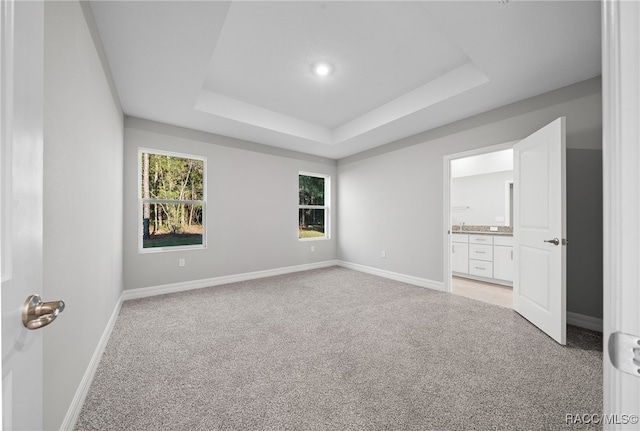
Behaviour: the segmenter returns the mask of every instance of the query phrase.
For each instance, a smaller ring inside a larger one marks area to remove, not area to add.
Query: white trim
[[[566,320],[567,324],[603,333],[603,319],[577,313],[568,311],[566,313]]]
[[[200,160],[206,163],[207,159],[206,156],[183,153],[175,151],[164,150],[147,147],[138,147],[138,160],[140,160],[142,153],[146,153],[167,156],[171,157],[189,159]],[[202,186],[206,187],[206,184]]]
[[[640,319],[637,312],[640,301],[638,290],[639,279],[637,265],[640,254],[639,244],[640,236],[637,223],[640,204],[638,189],[640,182],[638,167],[639,154],[637,144],[640,133],[640,126],[637,120],[640,113],[640,82],[638,78],[640,70],[640,37],[638,31],[640,24],[640,7],[636,1],[602,1],[602,86],[603,108],[603,314],[604,329],[603,334],[605,348],[603,354],[603,413],[611,415],[640,415],[640,379],[616,370],[611,362],[607,347],[611,333],[619,332],[640,335]],[[605,430],[637,429],[637,424],[615,424],[603,426]]]
[[[513,179],[505,181],[505,215],[504,226],[512,226],[511,213],[513,205],[512,198],[512,193],[511,193],[514,183]]]
[[[410,284],[443,292],[445,292],[444,287],[444,283],[427,279],[389,271],[344,261],[337,261],[337,265],[346,268],[374,275],[402,282]]]
[[[334,260],[329,261],[286,267],[258,271],[210,278],[148,287],[126,290],[123,293],[123,301],[127,300],[185,291],[250,280],[280,275],[296,272],[329,267],[338,265],[338,261]]]
[[[76,423],[78,419],[84,402],[109,339],[120,311],[123,300],[123,294],[121,294],[109,320],[98,343],[81,381],[71,402],[60,428],[60,430],[70,430],[75,429]]]
[[[478,276],[468,273],[462,273],[452,272],[452,275],[457,277],[469,279],[483,282],[510,287],[513,287],[513,281],[504,280],[493,278]]]
[[[620,96],[620,39],[618,35],[619,3],[604,0],[601,5],[602,50],[603,150],[603,296],[603,335],[605,346],[610,334],[616,331],[619,326],[616,320],[621,311],[617,308],[621,303],[614,299],[620,295],[619,288],[620,267],[622,255],[619,249],[619,241],[614,241],[612,236],[620,232],[619,221],[621,206],[619,189],[621,182],[620,137],[619,139],[620,119],[618,108]],[[621,376],[611,364],[607,349],[603,350],[603,414],[615,413],[621,404]],[[610,426],[604,429],[615,429]]]

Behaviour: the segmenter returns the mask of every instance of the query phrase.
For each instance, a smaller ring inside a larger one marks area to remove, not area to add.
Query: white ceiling
[[[330,158],[337,159],[482,112],[600,75],[600,3],[596,1],[410,1],[232,1],[92,1],[92,8],[125,114]],[[311,65],[319,60],[332,62],[336,70],[327,78],[318,78],[311,73]]]

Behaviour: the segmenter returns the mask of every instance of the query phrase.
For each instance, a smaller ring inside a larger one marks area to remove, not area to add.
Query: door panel
[[[42,369],[42,332],[26,330],[22,323],[21,309],[28,295],[40,292],[42,285],[42,170],[43,48],[43,2],[7,1],[2,2],[0,39],[2,54],[0,95],[2,100],[1,119],[1,161],[0,180],[2,184],[0,198],[2,273],[1,295],[2,339],[3,428],[7,430],[37,430],[43,428]]]
[[[566,232],[565,179],[565,117],[558,119],[529,136],[514,146],[514,241],[515,245],[514,292],[514,309],[562,345],[566,343],[566,251],[563,240]],[[557,244],[550,242],[557,238]]]
[[[520,247],[520,259],[528,264],[521,268],[521,274],[519,286],[519,294],[523,297],[540,307],[542,311],[547,310],[549,306],[550,287],[549,276],[550,257],[547,251],[526,247]]]

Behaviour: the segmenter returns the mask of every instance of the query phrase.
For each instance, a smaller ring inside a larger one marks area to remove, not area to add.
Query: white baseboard
[[[61,431],[74,430],[83,405],[97,369],[101,358],[111,334],[120,311],[123,300],[123,295],[121,294],[117,302],[115,307],[89,363],[81,381],[72,400],[69,408],[60,428]]]
[[[583,328],[588,329],[599,332],[603,333],[603,319],[572,312],[568,311],[567,310],[566,317],[567,324],[569,324]]]
[[[123,300],[127,300],[178,292],[209,287],[219,285],[268,277],[309,270],[334,266],[338,265],[338,261],[334,260],[321,262],[280,268],[279,268],[210,278],[149,287],[126,290],[123,293]]]
[[[445,283],[408,275],[375,268],[363,265],[338,260],[337,265],[347,268],[379,276],[414,285],[444,292],[445,290],[444,284]]]

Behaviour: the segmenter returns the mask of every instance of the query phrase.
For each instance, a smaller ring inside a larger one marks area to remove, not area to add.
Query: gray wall
[[[506,181],[513,181],[513,170],[454,178],[451,181],[451,192],[452,224],[456,225],[463,222],[467,225],[503,226],[507,218],[506,209]],[[455,207],[468,207],[468,209],[460,210]],[[502,221],[497,221],[495,217],[503,217]]]
[[[139,119],[126,117],[125,123],[124,184],[124,288],[130,289],[163,285],[334,260],[336,256],[335,221],[332,238],[328,240],[299,241],[297,236],[298,176],[299,171],[331,175],[333,213],[335,218],[335,201],[337,181],[335,161],[283,150],[265,148],[256,144]],[[207,213],[206,217],[208,245],[206,249],[144,253],[138,253],[138,237],[141,233],[138,217],[138,147],[171,151],[207,157]],[[184,267],[177,266],[180,258],[187,260]],[[309,251],[312,244],[316,251]]]
[[[586,315],[599,318],[603,317],[602,291],[603,269],[603,201],[602,150],[567,149],[566,161],[567,213],[567,236],[569,240],[567,251],[567,289],[568,309]]]
[[[592,79],[392,143],[339,161],[338,172],[340,184],[338,201],[339,213],[338,226],[340,233],[338,244],[338,259],[349,262],[442,283],[445,277],[443,259],[445,223],[443,219],[444,181],[443,174],[444,156],[521,139],[562,115],[567,117],[567,168],[568,236],[577,240],[568,247],[567,294],[568,311],[601,318],[602,302],[602,278],[590,273],[602,273],[602,230],[601,169],[596,169],[597,156],[601,154],[602,120],[602,100],[600,79]],[[580,242],[589,244],[595,251],[591,253],[581,250]],[[381,249],[386,250],[387,258],[381,258]]]
[[[43,297],[47,300],[64,299],[67,307],[54,324],[43,330],[44,344],[44,429],[59,429],[122,291],[122,192],[123,116],[100,58],[101,46],[93,43],[91,13],[86,20],[87,6],[74,2],[46,2],[44,30],[44,235],[43,243],[44,277]]]

